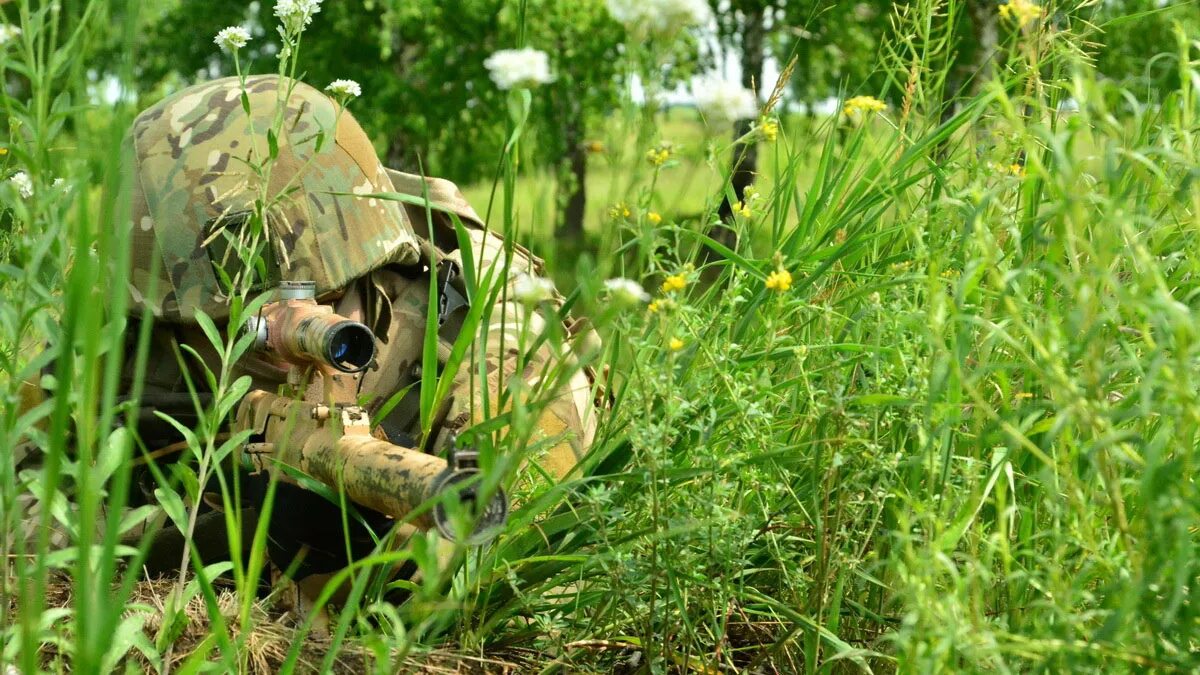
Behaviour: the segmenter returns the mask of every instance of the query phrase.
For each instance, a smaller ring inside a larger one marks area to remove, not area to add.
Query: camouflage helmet
[[[255,290],[265,290],[283,280],[314,281],[319,296],[328,296],[366,273],[390,262],[409,263],[419,259],[418,241],[400,203],[365,196],[394,189],[365,132],[347,111],[321,92],[305,84],[270,75],[247,78],[244,89],[250,113],[244,108],[242,83],[236,78],[222,79],[185,89],[149,108],[136,118],[129,137],[135,175],[132,207],[131,310],[137,312],[148,307],[157,318],[174,322],[192,322],[200,310],[216,320],[228,318],[229,247],[251,215],[265,179],[267,183],[266,243],[260,261],[251,269]],[[265,163],[273,145],[278,150],[269,172],[256,172],[253,165]],[[268,134],[276,118],[284,122],[277,141]],[[281,119],[276,117],[278,102],[286,96]]]

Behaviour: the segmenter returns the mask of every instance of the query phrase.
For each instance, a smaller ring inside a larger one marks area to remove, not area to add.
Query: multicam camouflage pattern
[[[401,435],[421,441],[418,382],[429,306],[429,269],[436,260],[465,261],[450,213],[463,223],[478,272],[507,269],[509,289],[490,311],[485,341],[470,351],[476,361],[460,366],[423,449],[441,454],[452,436],[484,420],[484,410],[495,416],[510,410],[514,380],[540,392],[527,452],[513,496],[519,500],[543,478],[565,478],[596,439],[598,382],[577,355],[599,353],[598,337],[581,322],[561,327],[568,340],[547,340],[533,353],[518,360],[519,344],[528,344],[553,326],[543,312],[509,300],[513,278],[520,273],[543,275],[542,261],[487,229],[453,183],[383,169],[359,127],[343,112],[335,139],[299,179],[302,187],[286,205],[287,225],[272,223],[289,261],[282,278],[317,281],[319,292],[340,291],[325,299],[338,314],[369,325],[380,339],[375,365],[347,383],[394,444]],[[224,212],[245,207],[238,200],[253,192],[232,151],[247,152],[251,142],[266,150],[257,118],[249,121],[240,110],[237,80],[222,80],[186,91],[146,111],[136,122],[132,137],[138,154],[134,256],[135,300],[153,307],[157,316],[173,324],[152,331],[148,368],[141,383],[147,395],[186,392],[186,376],[174,355],[176,342],[189,344],[214,368],[220,361],[201,330],[190,321],[199,309],[218,319],[227,315],[202,237],[206,225]],[[330,128],[336,115],[334,104],[311,88],[297,84],[289,103],[288,119],[296,121],[288,143],[281,142],[280,157],[310,157],[303,130]],[[249,374],[256,389],[275,392],[288,375],[276,365],[248,354],[237,366],[238,374]],[[358,190],[428,195],[433,207],[431,222],[423,206],[331,194]],[[276,78],[248,79],[252,110],[274,105]],[[461,318],[450,316],[439,331],[438,360],[443,362],[458,335]],[[148,296],[152,255],[161,256],[158,293]],[[395,394],[409,391],[383,420],[374,416]],[[37,507],[32,498],[25,508],[32,538]],[[322,392],[313,387],[303,399],[321,402]],[[131,359],[121,387],[133,387]],[[484,384],[473,379],[482,368],[487,375]]]
[[[223,228],[237,228],[262,192],[262,180],[251,167],[267,165],[268,241],[277,279],[315,281],[319,297],[341,289],[353,280],[389,262],[411,263],[418,258],[418,243],[404,211],[396,202],[362,196],[394,189],[367,136],[349,113],[313,87],[273,76],[248,77],[244,86],[251,114],[244,112],[241,82],[236,78],[222,79],[183,90],[145,111],[136,119],[129,138],[135,160],[131,294],[135,313],[148,305],[159,319],[190,323],[199,310],[218,320],[228,316],[227,300],[212,263],[213,233]],[[277,159],[270,161],[268,133],[284,98]]]
[[[596,430],[596,389],[593,372],[581,364],[578,355],[599,353],[599,338],[580,321],[562,328],[570,342],[550,339],[521,362],[517,358],[520,343],[532,344],[550,327],[541,310],[532,310],[513,300],[512,282],[521,274],[544,276],[543,263],[525,249],[488,230],[453,182],[388,170],[397,191],[416,196],[427,195],[432,205],[432,233],[427,233],[426,242],[455,241],[454,227],[447,213],[456,215],[464,226],[471,245],[471,256],[480,278],[487,277],[490,270],[508,269],[507,292],[499,294],[500,302],[487,313],[486,342],[472,351],[477,361],[461,365],[435,423],[433,448],[441,448],[451,436],[482,421],[485,409],[494,417],[511,409],[511,394],[505,407],[498,404],[502,393],[518,378],[527,391],[539,391],[535,397],[541,400],[529,445],[539,449],[525,458],[525,462],[536,462],[547,476],[560,479],[566,476],[594,441]],[[414,382],[420,362],[428,303],[428,285],[388,274],[386,269],[371,274],[373,285],[388,297],[392,315],[376,369],[364,374],[362,391],[388,395]],[[440,332],[439,359],[446,354],[457,335],[455,318],[450,316]],[[410,414],[402,423],[415,426],[417,410],[402,403],[391,413],[393,418]],[[467,258],[462,251],[448,246],[436,254],[461,266]],[[407,204],[410,220],[423,230],[426,213],[423,207]],[[488,377],[485,388],[471,376],[480,372],[480,360]],[[523,473],[532,479],[543,472],[527,471]],[[482,391],[487,391],[487,406],[483,400]]]

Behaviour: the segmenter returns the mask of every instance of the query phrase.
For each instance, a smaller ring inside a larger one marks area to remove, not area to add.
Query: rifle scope
[[[361,323],[336,314],[328,306],[316,304],[313,282],[283,282],[279,291],[279,300],[265,305],[259,316],[253,317],[246,328],[256,334],[255,348],[275,353],[283,360],[294,363],[319,363],[345,373],[357,373],[368,367],[375,357],[375,337],[371,330]]]

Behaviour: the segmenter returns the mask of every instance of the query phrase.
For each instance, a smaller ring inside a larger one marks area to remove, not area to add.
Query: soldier
[[[564,477],[589,447],[595,434],[594,377],[576,355],[595,352],[595,335],[580,322],[560,328],[544,311],[558,302],[550,293],[548,305],[514,299],[520,284],[543,288],[541,261],[491,232],[451,182],[393,171],[382,166],[366,134],[347,111],[313,87],[271,76],[223,79],[185,89],[140,114],[129,136],[134,160],[131,320],[148,312],[155,320],[142,390],[139,436],[154,457],[166,458],[184,446],[175,428],[153,413],[166,411],[185,425],[196,420],[188,384],[204,386],[203,370],[220,371],[220,356],[197,322],[201,312],[219,325],[230,318],[230,280],[242,279],[256,294],[287,282],[313,282],[316,301],[365,326],[377,337],[375,356],[365,370],[339,380],[372,417],[372,433],[395,444],[442,455],[460,431],[509,409],[500,399],[540,384],[549,391],[548,404],[537,409],[531,446],[539,449],[521,460],[525,485]],[[272,559],[281,569],[300,564],[300,576],[328,573],[345,564],[345,538],[362,544],[355,553],[369,551],[374,541],[359,531],[343,533],[339,507],[304,489],[281,482],[268,535]],[[473,303],[490,301],[485,289],[467,287],[466,265],[506,286],[487,315],[486,343],[474,344],[424,432],[421,425],[420,382],[429,312],[436,312],[438,369],[446,364]],[[250,350],[234,364],[234,376],[250,375],[252,391],[277,392],[290,376],[278,360]],[[266,192],[276,206],[267,212],[266,245],[251,266],[229,251],[241,240],[256,199]],[[223,514],[205,507],[190,540],[206,563],[229,556]],[[150,574],[179,569],[184,539],[167,527],[155,538],[145,565]],[[246,479],[247,511],[254,512],[265,485]],[[326,393],[314,382],[296,395],[316,405]],[[155,484],[148,471],[139,470],[145,501],[152,501]],[[253,169],[254,159],[276,154],[268,172]],[[133,359],[129,359],[122,386],[135,390]],[[367,524],[387,527],[388,519],[364,510]],[[179,356],[181,344],[199,353],[205,363]],[[267,129],[281,118],[284,126],[278,138],[268,138]],[[128,330],[130,351],[136,346],[137,330]],[[252,535],[252,519],[241,534]]]

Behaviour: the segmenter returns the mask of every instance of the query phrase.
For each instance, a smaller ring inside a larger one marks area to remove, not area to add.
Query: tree
[[[586,131],[598,118],[616,105],[618,94],[617,64],[622,33],[600,0],[582,0],[575,2],[561,2],[557,0],[527,0],[525,18],[513,17],[506,22],[515,33],[523,27],[527,45],[550,52],[556,77],[554,82],[543,87],[535,96],[532,122],[536,135],[534,164],[555,167],[558,180],[558,235],[579,243],[584,235],[587,160]]]
[[[618,27],[607,15],[600,0],[563,3],[550,0],[530,0],[519,4],[498,0],[347,0],[325,3],[303,37],[301,63],[304,79],[317,86],[345,76],[361,82],[365,96],[351,108],[392,168],[447,176],[461,182],[491,179],[504,142],[507,119],[505,97],[489,77],[484,61],[492,52],[521,44],[549,52],[556,80],[536,92],[522,152],[524,166],[554,168],[559,176],[559,226],[568,237],[582,237],[586,175],[585,132],[592,120],[615,104]],[[229,74],[229,63],[218,54],[211,37],[226,24],[244,24],[256,35],[245,51],[251,74],[275,69],[274,19],[270,2],[246,4],[240,0],[178,0],[146,31],[142,65],[138,74],[143,90],[155,92],[197,79]]]
[[[1158,0],[1111,0],[1100,5],[1093,21],[1099,28],[1095,53],[1097,69],[1112,81],[1131,90],[1145,101],[1157,100],[1163,91],[1173,91],[1179,88],[1181,71],[1179,67],[1176,31],[1176,25],[1188,36],[1200,35],[1200,6],[1193,2],[1162,2]]]
[[[721,11],[726,3],[721,1],[713,2],[718,24],[718,37],[723,44],[735,47],[739,53],[743,86],[761,95],[767,85],[763,81],[763,70],[766,56],[767,16],[769,11],[773,22],[775,11],[785,4],[772,0],[734,0],[729,3],[728,11]],[[730,182],[733,195],[726,194],[718,210],[718,216],[722,222],[729,222],[733,215],[733,202],[743,200],[746,188],[753,184],[757,171],[757,144],[752,141],[735,151],[732,161]],[[740,120],[734,125],[733,138],[739,138],[749,133],[756,120]],[[733,230],[724,229],[715,234],[728,245],[732,244]]]
[[[351,78],[361,82],[365,95],[351,109],[373,139],[388,164],[399,169],[449,175],[463,182],[489,175],[503,141],[504,99],[490,81],[482,60],[500,46],[498,24],[504,0],[451,0],[447,2],[386,0],[381,2],[326,2],[304,35],[301,47],[302,78],[318,87],[336,78]],[[271,2],[245,4],[240,0],[179,0],[146,32],[138,78],[142,91],[158,92],[197,80],[231,74],[228,60],[220,58],[211,36],[230,23],[246,25],[255,36],[243,53],[247,73],[273,72],[277,47]]]

